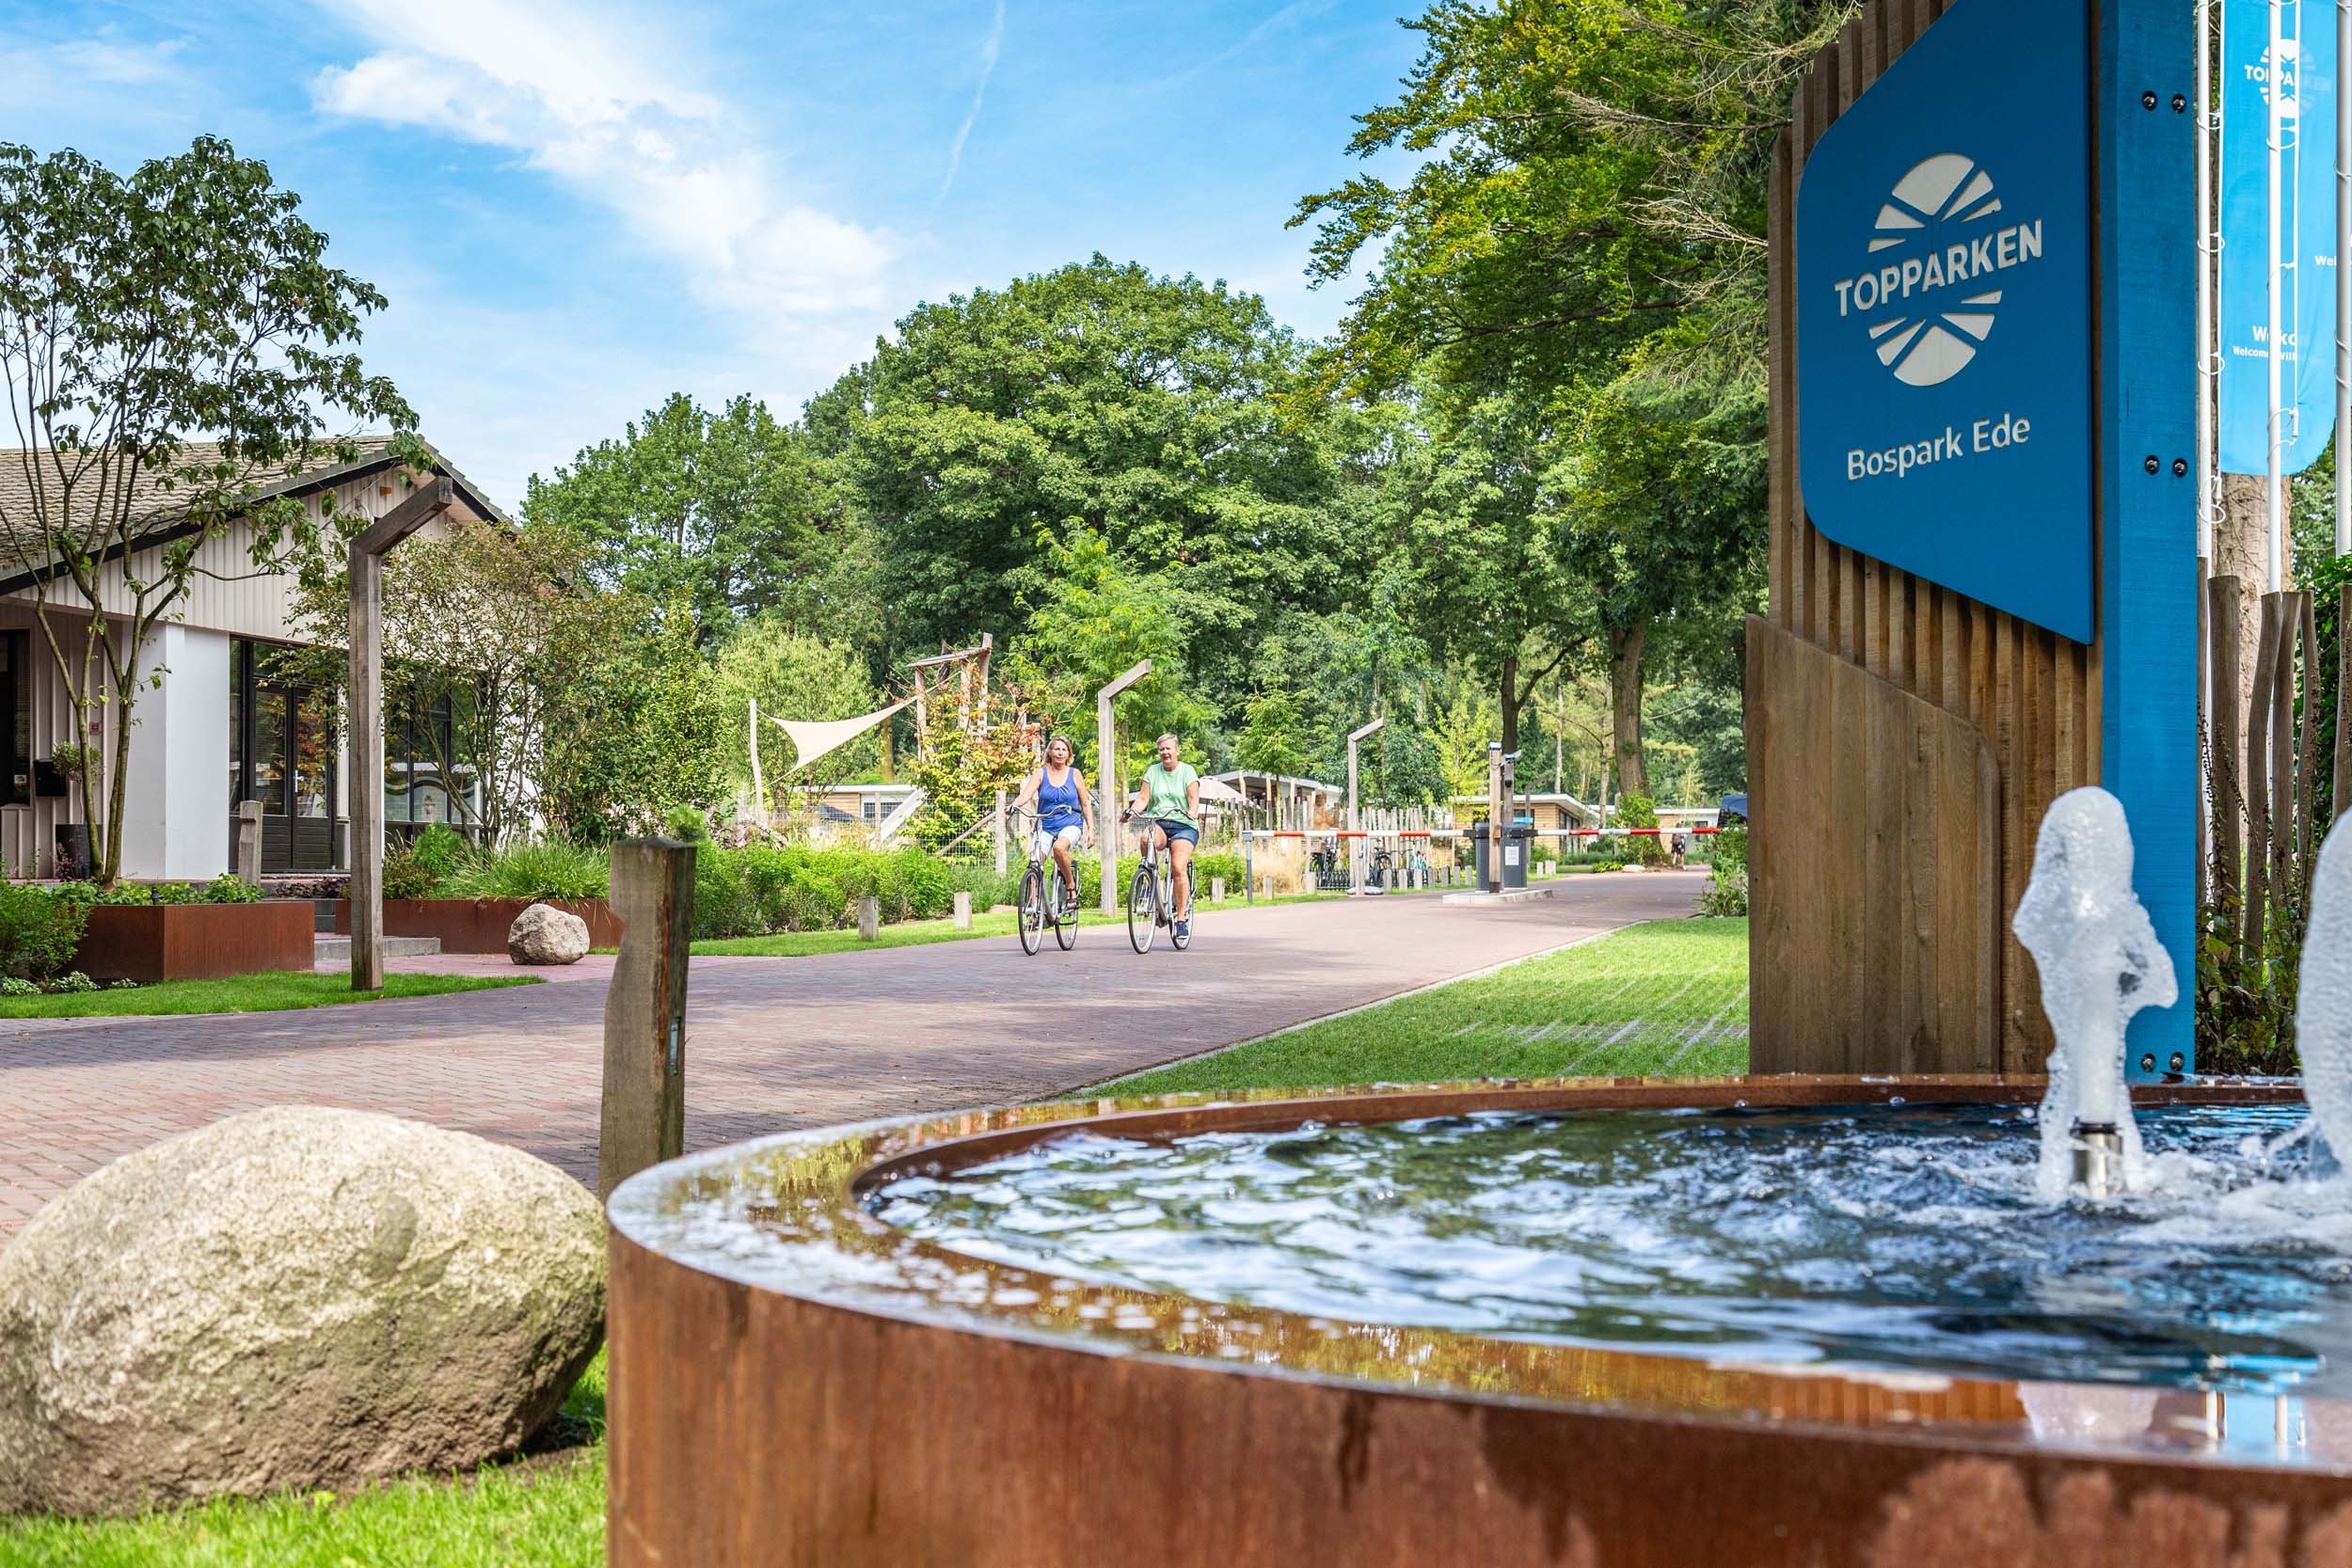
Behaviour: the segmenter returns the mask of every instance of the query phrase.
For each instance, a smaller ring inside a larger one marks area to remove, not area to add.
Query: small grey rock
[[[535,903],[523,910],[511,925],[506,943],[513,962],[527,965],[563,965],[576,962],[589,951],[590,940],[588,924],[580,917],[546,903]]]
[[[605,1253],[602,1215],[592,1196],[562,1171],[518,1149],[385,1115],[318,1107],[279,1107],[238,1116],[115,1161],[41,1210],[0,1257],[0,1513],[119,1513],[218,1496],[353,1486],[407,1471],[461,1469],[515,1449],[553,1414],[602,1338]]]

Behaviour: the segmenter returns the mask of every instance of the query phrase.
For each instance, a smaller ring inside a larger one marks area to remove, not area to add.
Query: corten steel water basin
[[[2028,1413],[2111,1417],[2125,1388],[1781,1366],[1768,1368],[1290,1315],[1062,1278],[954,1254],[881,1225],[857,1201],[875,1182],[990,1161],[1084,1123],[1129,1138],[1415,1118],[1479,1111],[2034,1101],[2038,1079],[1618,1080],[1090,1101],[909,1119],[763,1140],[665,1164],[630,1180],[611,1200],[609,1552],[618,1567],[1161,1568],[1770,1564],[1888,1568],[2352,1568],[2352,1401],[2298,1397],[2296,1430],[2251,1452],[2243,1435],[2289,1407],[2271,1399],[2169,1391],[2138,1401],[2130,1429],[2086,1440],[2039,1437]],[[2274,1103],[2296,1096],[2282,1085],[2193,1084],[2137,1092],[2140,1103]],[[713,1228],[685,1216],[715,1213],[751,1222]]]

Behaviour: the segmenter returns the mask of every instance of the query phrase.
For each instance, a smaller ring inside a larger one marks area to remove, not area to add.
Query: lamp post
[[[1099,817],[1102,831],[1100,908],[1105,916],[1119,913],[1119,891],[1116,887],[1120,839],[1118,819],[1120,796],[1116,767],[1113,700],[1152,672],[1151,659],[1141,660],[1100,689],[1097,700]]]
[[[1347,792],[1347,817],[1349,832],[1360,833],[1358,789],[1359,743],[1380,730],[1385,725],[1385,719],[1375,719],[1348,735]],[[1364,841],[1360,837],[1351,838],[1351,894],[1363,893]]]

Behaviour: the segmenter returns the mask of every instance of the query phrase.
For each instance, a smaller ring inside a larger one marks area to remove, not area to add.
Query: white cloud
[[[986,89],[999,56],[1006,17],[1005,0],[995,0],[992,25],[980,53],[980,71],[968,112],[952,139],[946,170],[934,205],[945,198],[955,182],[966,142],[982,110]]]
[[[780,335],[803,325],[776,319],[877,309],[887,303],[883,275],[899,248],[894,236],[815,209],[801,199],[725,105],[651,53],[584,12],[534,0],[343,0],[342,8],[384,41],[379,53],[322,71],[312,87],[315,104],[328,114],[422,129],[514,152],[622,216],[637,239],[673,260],[697,298],[746,315]]]
[[[184,47],[186,40],[176,39],[143,44],[125,44],[114,40],[111,27],[99,37],[58,43],[53,52],[58,63],[70,72],[90,82],[124,85],[145,85],[159,82],[173,74],[172,58]]]

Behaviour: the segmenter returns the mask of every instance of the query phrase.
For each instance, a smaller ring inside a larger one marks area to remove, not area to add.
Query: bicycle
[[[1077,890],[1060,876],[1057,866],[1050,877],[1063,897],[1048,898],[1047,853],[1041,832],[1035,829],[1035,813],[1011,813],[1012,821],[1027,820],[1032,825],[1025,834],[1029,844],[1028,864],[1022,878],[1017,903],[1017,931],[1024,953],[1034,957],[1041,948],[1045,927],[1052,925],[1057,944],[1065,952],[1074,948],[1079,920]]]
[[[1161,858],[1155,835],[1145,835],[1139,863],[1130,882],[1127,905],[1127,924],[1132,946],[1138,955],[1149,953],[1158,927],[1169,926],[1171,944],[1180,952],[1189,947],[1190,934],[1172,921],[1173,896],[1172,856]],[[1160,818],[1134,816],[1126,820],[1149,828],[1161,827]]]

